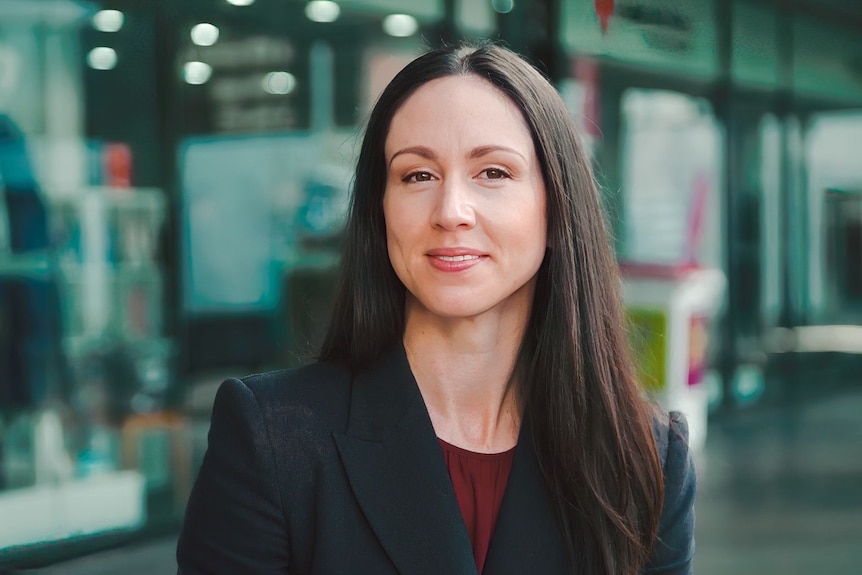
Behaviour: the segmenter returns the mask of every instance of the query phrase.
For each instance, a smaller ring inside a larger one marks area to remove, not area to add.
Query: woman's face
[[[475,75],[446,77],[428,82],[411,95],[393,117],[384,149],[388,173],[383,201],[389,256],[394,270],[408,291],[408,312],[416,308],[444,318],[473,317],[493,311],[528,315],[532,301],[535,277],[545,255],[547,232],[545,187],[530,132],[518,107],[505,94]]]

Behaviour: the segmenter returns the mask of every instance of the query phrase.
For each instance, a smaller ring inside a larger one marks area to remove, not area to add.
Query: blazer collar
[[[402,425],[402,418],[418,407],[425,410],[424,401],[409,365],[403,344],[399,343],[388,350],[383,356],[364,370],[354,374],[351,393],[351,403],[346,435],[359,439],[376,442],[383,442]],[[428,418],[429,431],[433,436],[433,429]]]
[[[399,343],[375,364],[354,377],[351,398],[351,409],[346,432],[334,437],[354,495],[380,543],[401,574],[477,574],[470,542],[427,410],[409,366],[403,346]]]
[[[537,459],[529,418],[525,416],[521,429],[512,467],[483,571],[483,575],[495,575],[533,573],[552,574],[572,573],[565,550],[567,545],[558,527],[549,495],[545,486]]]
[[[470,541],[430,418],[410,367],[403,346],[399,343],[373,365],[354,377],[349,420],[345,434],[335,433],[335,440],[353,492],[377,537],[399,572],[406,574],[477,574]],[[484,568],[484,575],[568,572],[564,546],[538,466],[529,421],[524,418],[513,465]]]

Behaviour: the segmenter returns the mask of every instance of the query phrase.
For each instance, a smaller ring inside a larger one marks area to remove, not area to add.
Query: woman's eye
[[[505,171],[499,168],[488,168],[483,171],[485,178],[492,180],[504,179],[509,177],[509,174]]]
[[[432,178],[431,173],[419,171],[421,172],[414,172],[406,175],[402,179],[405,183],[422,182],[430,181]]]

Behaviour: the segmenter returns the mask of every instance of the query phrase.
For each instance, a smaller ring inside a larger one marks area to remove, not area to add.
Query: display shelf
[[[47,542],[117,530],[138,528],[143,524],[145,517],[145,481],[143,475],[136,471],[125,470],[101,473],[87,478],[61,482],[54,485],[36,486],[0,492],[0,517],[16,519],[12,521],[0,521],[0,550],[37,543]]]
[[[127,281],[141,281],[151,283],[160,283],[162,279],[162,268],[154,263],[122,263],[118,264],[104,263],[101,271],[106,275],[105,281],[112,283]],[[81,281],[86,271],[80,264],[71,264],[64,262],[58,266],[63,278],[67,281],[74,282]]]
[[[22,254],[0,253],[0,277],[48,278],[52,275],[54,267],[50,255],[46,252],[40,251],[26,254]]]
[[[624,266],[623,271],[623,295],[641,384],[666,411],[682,411],[688,419],[689,431],[689,447],[694,454],[701,451],[706,441],[709,397],[704,378],[707,361],[708,326],[720,307],[727,279],[719,269],[664,266]]]
[[[150,338],[159,339],[163,330],[162,311],[164,279],[161,264],[157,261],[156,252],[160,230],[165,218],[165,198],[161,190],[150,188],[89,187],[65,194],[56,194],[51,202],[52,228],[56,246],[59,275],[63,287],[65,336],[88,342],[87,349],[95,342],[110,347],[131,340]]]

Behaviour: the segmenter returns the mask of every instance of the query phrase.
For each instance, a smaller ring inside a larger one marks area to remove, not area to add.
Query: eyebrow
[[[400,150],[394,153],[388,163],[389,167],[397,156],[407,154],[414,154],[429,160],[437,160],[437,154],[432,150],[424,146],[412,146]]]
[[[474,148],[467,157],[473,159],[478,158],[496,151],[501,151],[511,153],[520,157],[526,162],[527,158],[522,154],[513,148],[507,146],[497,145],[487,145]],[[430,160],[436,160],[438,156],[434,151],[427,147],[423,146],[411,146],[395,152],[388,162],[390,166],[396,157],[405,154],[414,154]]]

